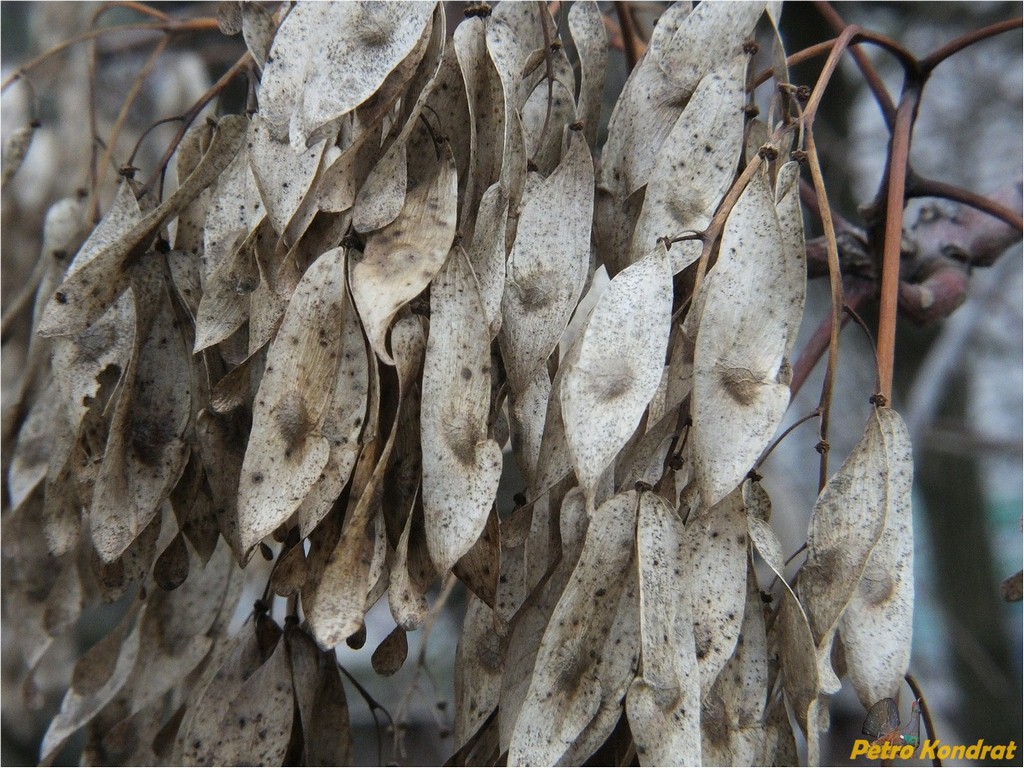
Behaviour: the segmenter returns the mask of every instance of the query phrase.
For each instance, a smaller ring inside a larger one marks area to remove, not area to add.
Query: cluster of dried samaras
[[[98,226],[82,234],[82,204],[61,200],[47,215],[39,287],[8,475],[9,505],[4,521],[4,627],[24,653],[28,693],[55,637],[72,627],[84,606],[139,590],[123,622],[82,658],[41,751],[48,761],[77,729],[88,725],[87,763],[336,764],[351,757],[348,717],[333,646],[359,642],[367,609],[385,597],[397,626],[373,657],[380,672],[391,673],[405,661],[406,635],[429,617],[428,591],[452,572],[471,593],[456,662],[455,762],[574,765],[624,742],[640,764],[784,764],[798,760],[793,728],[805,731],[812,763],[840,676],[848,674],[865,705],[895,694],[909,661],[911,603],[910,450],[899,415],[876,408],[860,443],[824,489],[810,518],[806,562],[788,582],[765,491],[751,473],[789,404],[789,358],[801,317],[806,279],[798,180],[799,107],[788,85],[773,3],[679,3],[666,9],[614,109],[601,152],[596,146],[608,49],[600,10],[586,1],[562,10],[563,40],[544,3],[471,6],[453,33],[439,3],[300,3],[274,17],[258,4],[221,6],[225,33],[242,33],[260,77],[254,114],[225,116],[191,127],[176,153],[177,189],[158,202],[127,177]],[[274,560],[261,610],[233,637],[226,632],[254,551]],[[514,462],[526,484],[515,510],[498,514],[495,496],[504,465]],[[776,73],[761,120],[750,109],[755,56]],[[777,578],[760,584],[753,568],[755,554]]]

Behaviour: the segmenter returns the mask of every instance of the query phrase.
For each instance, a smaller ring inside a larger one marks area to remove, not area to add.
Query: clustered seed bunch
[[[913,588],[909,440],[897,413],[876,407],[860,443],[824,489],[811,516],[806,563],[788,580],[767,494],[755,472],[790,402],[790,358],[803,311],[806,270],[798,158],[808,158],[798,90],[789,80],[777,27],[779,2],[675,4],[666,9],[616,105],[598,152],[608,40],[597,4],[575,1],[558,28],[544,3],[473,5],[452,33],[441,3],[285,3],[275,16],[256,3],[222,5],[222,29],[243,34],[257,79],[253,111],[196,122],[176,149],[177,189],[160,199],[127,172],[108,211],[82,242],[83,201],[62,200],[46,216],[44,252],[74,255],[49,261],[37,295],[21,429],[10,468],[5,540],[17,536],[23,550],[5,554],[5,598],[37,632],[29,666],[43,664],[49,643],[95,601],[112,600],[141,585],[122,623],[83,657],[42,749],[48,761],[81,726],[88,726],[87,763],[338,764],[352,759],[347,708],[334,646],[362,643],[367,609],[386,598],[396,626],[373,656],[378,672],[392,674],[406,660],[407,634],[430,620],[429,591],[454,575],[471,593],[457,658],[454,733],[457,763],[582,764],[625,723],[640,764],[784,764],[796,761],[794,726],[805,732],[814,761],[830,698],[847,674],[865,706],[894,695],[908,667]],[[263,600],[238,634],[226,631],[257,549],[273,561]],[[498,514],[498,479],[511,463],[523,477],[519,504]],[[773,72],[764,109],[753,109],[757,56]],[[768,584],[753,570],[755,552],[776,578]]]

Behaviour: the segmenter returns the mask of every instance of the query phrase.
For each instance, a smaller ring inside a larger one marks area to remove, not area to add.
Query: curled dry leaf
[[[394,221],[402,210],[407,191],[407,165],[406,142],[397,140],[370,171],[353,204],[353,226],[358,232],[367,233],[381,228]]]
[[[313,582],[316,590],[304,595],[304,609],[315,639],[325,649],[335,646],[361,629],[365,612],[382,594],[388,582],[383,573],[386,545],[381,507],[383,496],[382,485],[396,441],[400,420],[396,417],[382,450],[378,453],[379,437],[367,438],[354,471],[352,495],[341,536],[326,562],[322,575]],[[408,315],[397,322],[392,333],[392,344],[399,382],[399,413],[401,409],[402,394],[408,390],[419,371],[424,352],[423,327],[415,316]]]
[[[487,436],[490,395],[490,337],[479,287],[464,250],[456,246],[431,286],[431,330],[427,343],[423,375],[421,425],[423,456],[423,496],[427,546],[438,572],[446,573],[472,546],[483,531],[495,497],[502,466],[501,448]]]
[[[518,205],[527,173],[527,159],[521,114],[526,94],[521,94],[528,62],[539,44],[536,34],[540,23],[551,23],[546,8],[519,3],[496,5],[486,25],[486,42],[487,52],[500,81],[504,111],[504,135],[498,143],[501,166],[500,176],[503,187],[508,191],[513,206]]]
[[[357,134],[343,150],[330,147],[325,151],[324,161],[326,166],[317,189],[317,203],[321,211],[334,212],[342,212],[352,208],[358,192],[371,170],[379,160],[379,143],[381,139],[381,126],[375,125],[366,127]],[[343,129],[339,134],[344,138],[348,134]],[[346,127],[343,120],[342,129]]]
[[[685,531],[679,516],[661,497],[653,493],[642,493],[640,501],[637,524],[637,556],[640,592],[640,631],[643,671],[630,686],[625,706],[640,765],[701,765],[701,738],[700,723],[701,687],[694,641],[693,622],[688,580],[689,565],[684,547]]]
[[[905,493],[910,484],[911,463],[908,434],[898,414],[888,408],[875,408],[870,416],[863,436],[837,472],[831,477],[817,500],[808,528],[808,556],[798,575],[798,592],[809,617],[816,642],[831,645],[831,639],[844,612],[857,591],[871,554],[882,536],[890,512],[896,519],[893,527],[897,532],[905,523]],[[899,591],[895,579],[885,596]]]
[[[743,140],[744,126],[741,117],[745,96],[746,55],[741,55],[709,73],[703,78],[665,140],[654,164],[641,211],[635,228],[629,262],[635,262],[649,252],[660,238],[672,238],[706,229],[721,201],[732,185]],[[678,273],[700,257],[702,246],[700,239],[672,243],[670,251],[673,273]]]
[[[638,581],[635,570],[631,568],[628,573],[612,626],[600,654],[600,660],[594,672],[594,678],[601,680],[601,698],[598,710],[593,719],[565,754],[563,762],[570,765],[581,765],[588,756],[595,753],[612,735],[623,714],[623,703],[631,683],[637,675],[640,653],[638,601]]]
[[[340,672],[333,652],[321,652],[313,641],[304,631],[292,626],[286,626],[284,635],[291,663],[293,688],[302,728],[303,740],[304,764],[311,766],[327,766],[348,765],[352,763],[352,740],[346,696],[340,677]]]
[[[279,641],[271,656],[243,682],[237,693],[228,704],[216,732],[216,738],[205,746],[196,765],[275,765],[281,763],[287,749],[292,728],[294,703],[291,674],[286,644]]]
[[[232,614],[241,590],[240,571],[233,565],[230,549],[222,545],[205,568],[199,568],[199,561],[193,561],[193,576],[172,592],[156,589],[148,596],[145,612],[142,617],[139,659],[121,697],[128,698],[131,713],[140,712],[155,702],[160,702],[163,695],[175,688],[207,658],[223,629],[217,622],[224,612]]]
[[[280,137],[287,136],[294,150],[301,150],[324,136],[324,129],[369,99],[382,85],[387,77],[408,56],[424,34],[429,34],[428,26],[434,11],[434,3],[390,4],[355,2],[300,4],[293,8],[277,30],[261,82],[260,109]]]
[[[543,634],[532,679],[513,731],[509,748],[509,763],[519,765],[556,765],[598,713],[602,703],[604,682],[596,673],[617,612],[632,554],[637,503],[637,494],[631,491],[613,497],[592,513],[579,560]]]
[[[388,593],[389,606],[396,624],[410,631],[419,628],[426,619],[429,608],[425,596],[429,579],[435,575],[435,570],[427,557],[421,560],[426,560],[429,567],[422,570],[415,568],[410,562],[410,546],[414,555],[419,541],[425,541],[421,515],[417,514],[414,499],[412,508],[408,510],[408,515],[397,545],[394,558],[390,567],[390,581]],[[419,523],[417,532],[423,535],[416,536],[413,528]]]
[[[694,356],[692,404],[694,463],[703,509],[710,508],[738,486],[777,429],[789,403],[789,366],[786,356],[789,331],[802,315],[802,304],[777,299],[797,292],[791,285],[796,275],[779,262],[779,253],[784,251],[783,238],[767,176],[757,173],[738,200],[725,225],[718,261],[708,278]]]
[[[646,257],[617,275],[603,293],[581,332],[582,340],[574,355],[566,359],[559,395],[568,446],[580,484],[592,499],[599,479],[634,431],[656,390],[662,377],[664,351],[668,343],[672,308],[672,283],[667,254],[663,245],[659,245]]]
[[[469,166],[464,188],[464,203],[461,208],[460,227],[466,237],[473,238],[474,224],[484,191],[500,179],[504,142],[504,99],[501,81],[487,52],[486,35],[487,22],[479,18],[470,18],[458,26],[453,36],[453,46],[463,81],[466,95],[469,124]]]
[[[747,528],[752,543],[764,561],[775,574],[782,586],[782,590],[774,641],[781,665],[783,689],[800,725],[806,732],[813,719],[809,719],[809,708],[831,684],[820,682],[828,678],[819,678],[818,654],[807,616],[796,595],[785,578],[783,553],[778,538],[766,519],[770,510],[770,500],[762,487],[755,482],[748,486],[748,505]]]
[[[60,424],[57,420],[61,413],[61,403],[56,397],[60,384],[52,379],[42,395],[33,405],[20,429],[7,475],[8,491],[11,507],[15,509],[25,502],[33,491],[47,476],[54,427]]]
[[[590,234],[594,189],[593,162],[585,141],[578,136],[572,142],[561,163],[549,177],[534,185],[524,197],[518,225],[518,233],[509,255],[506,284],[502,302],[502,327],[499,339],[513,394],[523,391],[557,345],[583,289],[590,261]]]
[[[800,167],[797,161],[789,161],[779,170],[776,186],[776,208],[782,234],[781,265],[787,278],[777,287],[781,290],[777,297],[778,302],[787,304],[792,308],[785,316],[787,334],[786,355],[790,355],[794,347],[803,311],[806,295],[807,273],[803,218],[801,212],[800,191]]]
[[[97,477],[90,514],[92,540],[100,556],[109,563],[117,559],[154,517],[185,469],[189,453],[185,435],[190,422],[194,384],[190,379],[189,345],[182,335],[169,290],[166,265],[158,254],[149,254],[148,261],[133,269],[133,296],[139,309],[135,345],[111,424],[102,464]]]
[[[502,320],[501,306],[506,277],[506,224],[509,206],[507,193],[498,182],[484,190],[476,215],[476,227],[472,241],[466,249],[474,272],[478,280],[491,338],[495,337],[500,329]]]
[[[259,113],[252,117],[249,129],[247,143],[250,165],[267,214],[277,233],[283,237],[293,220],[299,212],[318,174],[325,149],[333,135],[328,135],[324,140],[313,143],[300,151],[295,151],[285,139],[280,139],[275,136],[267,119]],[[310,220],[316,209],[312,208],[304,215]],[[299,225],[298,235],[304,230],[305,226]]]
[[[219,30],[225,35],[231,36],[236,35],[242,31],[242,23],[241,2],[238,0],[222,0],[218,3],[216,17]]]
[[[646,53],[632,70],[612,111],[608,127],[608,135],[602,155],[602,170],[601,183],[619,202],[646,184],[648,174],[661,143],[669,132],[684,104],[671,103],[667,97],[672,85],[660,64],[663,49],[692,11],[691,2],[676,2],[669,6],[659,18],[653,30]]]
[[[356,462],[360,447],[359,439],[364,427],[369,391],[370,368],[363,334],[350,297],[347,293],[344,299],[341,345],[333,393],[319,431],[329,442],[329,456],[320,477],[298,509],[299,531],[301,537],[307,536],[329,511],[350,477]]]
[[[702,699],[706,696],[724,665],[732,655],[741,629],[746,593],[747,553],[747,519],[741,488],[736,489],[706,514],[691,517],[687,523],[684,547],[688,550],[692,576],[690,591],[693,609],[693,627],[701,686]]]
[[[10,181],[21,167],[31,145],[38,124],[32,124],[15,129],[4,142],[2,153],[2,164],[0,164],[0,189],[6,189]]]
[[[248,236],[264,217],[266,213],[251,165],[248,146],[244,144],[211,188],[203,232],[203,251],[204,281],[234,251],[239,241]],[[251,132],[255,129],[250,121],[247,130]]]
[[[408,55],[392,70],[374,95],[358,107],[355,112],[355,121],[362,125],[371,125],[382,121],[398,100],[402,99],[401,112],[396,124],[401,126],[402,120],[411,129],[410,122],[415,123],[415,95],[419,94],[434,75],[438,61],[443,51],[446,26],[443,4],[431,3],[433,13],[418,40]]]
[[[341,318],[343,314],[345,291],[345,252],[337,247],[325,253],[312,264],[296,289],[277,335],[268,352],[266,368],[254,403],[253,424],[239,483],[238,515],[242,549],[247,559],[257,543],[288,519],[318,480],[330,457],[330,444],[320,431],[336,383],[342,340]]]
[[[381,642],[372,654],[371,661],[374,671],[381,676],[391,676],[401,669],[408,655],[408,643],[406,630],[397,626]]]
[[[483,599],[486,604],[493,608],[495,604],[500,565],[500,544],[499,519],[496,505],[492,505],[487,521],[479,537],[470,550],[457,561],[453,567],[453,574],[475,594]]]
[[[755,574],[748,569],[746,602],[743,621],[734,652],[722,670],[703,703],[701,728],[703,736],[704,763],[715,765],[748,765],[760,764],[761,756],[767,749],[768,736],[765,727],[765,694],[769,687],[768,649],[763,605]]]
[[[180,586],[188,578],[190,554],[183,534],[178,532],[157,558],[154,564],[154,579],[162,590],[171,591]]]
[[[206,281],[206,288],[200,300],[196,322],[195,353],[225,340],[238,330],[249,317],[252,302],[250,296],[261,284],[260,270],[258,266],[259,256],[271,248],[275,238],[272,224],[268,218],[263,218],[230,253],[215,266]]]
[[[176,191],[153,210],[138,220],[125,232],[119,226],[117,236],[89,251],[83,247],[69,269],[66,279],[47,304],[39,330],[43,336],[63,336],[81,333],[102,316],[128,286],[127,269],[134,259],[142,255],[165,222],[185,208],[226,169],[245,140],[248,123],[245,117],[229,114],[220,120],[209,148],[195,169],[180,185]],[[130,185],[125,182],[122,194],[130,194]]]
[[[502,751],[507,750],[535,671],[538,652],[551,616],[579,560],[584,543],[588,522],[585,497],[578,487],[565,493],[558,517],[558,531],[549,530],[551,518],[545,515],[535,540],[527,539],[525,546],[515,546],[524,534],[513,533],[514,525],[510,523],[506,531],[501,564],[503,575],[500,579],[497,600],[498,618],[513,614],[507,642],[503,647],[504,662],[501,668],[501,691],[499,701],[499,741]],[[533,525],[537,523],[537,511],[542,506],[543,500],[535,504]],[[548,556],[548,551],[560,546],[560,557],[555,553]]]
[[[908,432],[897,412],[883,408],[878,414],[886,424],[885,430],[887,462],[885,522],[880,538],[868,557],[860,580],[840,621],[839,634],[842,641],[848,674],[863,705],[868,708],[877,701],[897,694],[910,663],[914,593],[913,576],[914,543],[911,502],[912,476],[912,455]]]
[[[660,66],[677,90],[683,94],[692,94],[704,77],[720,62],[730,60],[742,51],[745,44],[753,36],[754,28],[764,9],[764,4],[759,2],[741,3],[711,4],[706,7],[697,6],[678,27],[669,39],[665,40],[657,54]]]
[[[562,146],[562,131],[558,128],[576,123],[575,103],[572,90],[557,82],[552,82],[552,93],[549,101],[546,77],[534,88],[523,107],[520,115],[525,155],[541,174],[550,174],[560,161]],[[563,51],[554,61],[564,64],[565,69],[571,71]]]
[[[241,4],[241,31],[247,47],[257,65],[261,69],[265,68],[269,52],[276,29],[276,25],[273,17],[267,9],[257,3],[245,2]]]
[[[743,43],[752,37],[755,25],[764,8],[762,2],[700,4],[691,13],[689,3],[676,3],[662,15],[653,33],[647,53],[628,79],[611,117],[601,183],[621,201],[648,183],[665,141],[682,110],[705,74],[741,53]]]
[[[503,669],[499,635],[494,630],[494,612],[484,602],[475,596],[470,596],[456,652],[454,675],[455,707],[454,742],[456,747],[463,746],[486,720],[499,702]]]
[[[367,238],[366,247],[361,260],[355,260],[351,270],[351,287],[353,298],[372,348],[381,359],[392,366],[394,362],[386,347],[387,331],[398,309],[420,294],[441,268],[454,240],[456,223],[457,181],[453,154],[448,148],[444,153],[434,176],[409,192],[397,217],[391,224],[374,232]]]
[[[576,112],[578,119],[584,123],[583,131],[589,146],[593,149],[596,144],[608,57],[607,34],[597,2],[583,1],[572,3],[568,17],[569,29],[580,59],[580,81]]]
[[[71,736],[91,719],[118,694],[134,668],[138,654],[140,633],[139,612],[136,605],[111,633],[90,649],[76,664],[70,687],[64,697],[60,711],[50,724],[40,746],[41,763],[48,765]]]

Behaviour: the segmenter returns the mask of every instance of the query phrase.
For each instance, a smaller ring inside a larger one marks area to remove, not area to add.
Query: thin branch
[[[920,61],[921,71],[926,74],[930,73],[935,67],[951,56],[979,42],[1008,31],[1021,28],[1024,19],[1018,18],[996,23],[979,30],[964,35],[940,47]]]
[[[803,424],[820,416],[817,408],[810,413],[799,419],[787,428],[763,451],[761,455],[755,463],[753,469],[758,470],[776,448],[790,433]]]
[[[901,249],[903,234],[904,194],[912,131],[921,92],[919,85],[911,84],[905,91],[897,110],[889,154],[889,165],[886,176],[886,201],[878,334],[878,358],[879,392],[886,402],[891,402],[895,349],[895,342]]]
[[[840,271],[837,242],[812,129],[808,126],[806,136],[808,159],[812,178],[818,197],[823,229],[826,240],[831,302],[828,349],[828,361],[819,402],[820,421],[818,450],[820,454],[819,471],[819,491],[824,488],[828,478],[829,432],[835,373],[837,368],[839,336],[843,318],[844,294]]]
[[[93,15],[92,25],[95,25],[99,17],[111,9],[116,8],[125,8],[136,11],[141,14],[150,16],[157,19],[165,21],[170,21],[172,17],[158,9],[144,3],[133,0],[110,0],[101,5]]]
[[[905,193],[907,199],[918,197],[937,197],[962,203],[992,216],[1021,232],[1024,232],[1024,220],[1020,213],[987,196],[978,194],[954,185],[924,177],[911,170],[908,174]]]
[[[204,17],[202,18],[180,21],[164,21],[122,25],[88,30],[53,46],[17,69],[0,83],[0,91],[6,90],[11,84],[22,77],[29,71],[56,54],[74,45],[107,35],[127,31],[151,31],[175,34],[187,32],[206,31],[218,29],[216,19]]]
[[[860,31],[857,26],[847,26],[835,40],[833,47],[804,109],[805,123],[809,129],[814,120],[818,108],[825,91],[837,67],[842,55],[850,45],[853,39]]]
[[[892,99],[887,90],[881,77],[865,53],[858,49],[853,49],[852,55],[863,76],[865,81],[879,105],[887,125],[891,126],[895,116],[895,106]],[[817,9],[837,33],[841,33],[847,25],[835,10],[830,3],[820,1],[815,3]]]
[[[795,397],[824,353],[828,348],[831,329],[831,318],[826,318],[808,341],[793,367],[793,377],[790,385],[791,399]],[[844,294],[846,298],[846,307],[856,309],[864,305],[874,294],[874,285],[862,279],[856,278],[845,278],[844,283]],[[851,319],[849,315],[843,314],[843,325]]]
[[[819,471],[819,490],[824,488],[828,475],[829,431],[835,372],[837,367],[839,337],[844,316],[842,310],[845,303],[835,228],[822,173],[813,130],[813,122],[826,87],[850,41],[858,31],[856,27],[846,27],[838,37],[809,98],[801,119],[805,132],[806,150],[810,172],[816,196],[825,239],[831,300],[828,348],[828,362],[818,407],[820,418],[818,450],[820,454]]]
[[[181,118],[182,123],[153,173],[140,192],[140,198],[151,190],[157,179],[163,177],[163,171],[191,124],[207,105],[211,101],[225,88],[230,81],[252,63],[251,53],[246,52],[217,80]]]
[[[98,212],[99,196],[105,177],[107,167],[110,163],[118,140],[129,112],[137,97],[160,57],[170,42],[170,36],[164,36],[154,49],[138,74],[125,98],[111,131],[104,154],[94,171],[95,175],[95,194],[92,195],[87,220],[94,221]]]
[[[629,71],[633,70],[643,53],[640,47],[640,43],[631,14],[628,3],[621,0],[617,0],[614,4],[623,40],[623,46]]]
[[[937,740],[937,736],[928,706],[922,691],[913,675],[908,672],[905,675],[905,680],[912,691],[917,701],[927,732],[929,738]],[[941,759],[936,756],[932,761],[933,766],[942,766]]]

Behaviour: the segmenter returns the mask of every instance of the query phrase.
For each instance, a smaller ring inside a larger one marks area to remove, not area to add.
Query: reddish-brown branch
[[[802,351],[793,366],[793,377],[790,385],[791,397],[795,397],[829,346],[831,336],[832,320],[831,315],[822,321]],[[846,277],[843,282],[846,300],[845,306],[857,311],[866,304],[876,291],[874,285],[869,281],[854,277]],[[850,321],[850,316],[844,312],[841,321],[842,325]]]
[[[880,107],[887,124],[891,127],[895,114],[895,107],[881,77],[865,53],[855,48],[852,52],[852,56]],[[815,5],[817,9],[838,35],[848,26],[835,10],[830,3],[819,0]]]
[[[800,188],[801,202],[816,220],[821,221],[821,213],[814,187],[804,179],[800,179]],[[832,216],[837,233],[857,229],[852,223],[833,209]]]
[[[856,27],[846,27],[838,37],[813,89],[801,119],[803,125],[808,163],[825,238],[831,299],[828,347],[828,362],[819,402],[819,490],[824,488],[828,475],[829,444],[828,440],[834,382],[838,356],[838,344],[843,316],[842,307],[844,301],[836,235],[822,173],[813,130],[813,122],[824,91],[851,40],[858,31]]]
[[[970,46],[989,38],[1011,30],[1021,28],[1024,19],[1018,18],[996,23],[984,28],[964,35],[944,45],[920,61],[920,65],[922,73],[929,73],[944,60]]]
[[[1024,232],[1024,219],[1019,212],[1001,204],[996,200],[970,191],[954,185],[920,176],[911,170],[906,183],[906,199],[917,197],[936,197],[957,201],[998,219],[1020,232]]]
[[[889,161],[884,185],[886,202],[885,213],[878,341],[879,392],[886,402],[891,401],[894,360],[901,250],[903,235],[903,215],[905,204],[904,195],[912,132],[921,92],[918,86],[911,84],[905,91],[897,109],[889,155]]]
[[[986,267],[992,265],[1007,248],[1021,240],[1021,231],[973,207],[962,207],[948,215],[935,206],[923,210],[922,214],[909,233],[915,244],[919,260],[937,257],[946,254],[954,254],[974,267]],[[1018,180],[989,194],[987,198],[1009,208],[1019,210],[1024,202],[1022,195],[1022,182]]]
[[[621,0],[617,0],[614,4],[620,27],[623,41],[623,45],[628,67],[630,71],[634,68],[642,55],[641,42],[637,34],[628,3]]]

